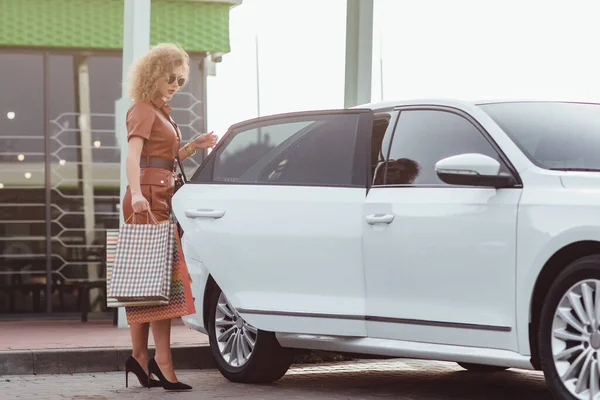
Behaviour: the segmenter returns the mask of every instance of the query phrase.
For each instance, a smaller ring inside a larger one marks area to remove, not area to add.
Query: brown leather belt
[[[165,159],[157,157],[146,157],[142,156],[140,160],[140,168],[152,167],[166,169],[171,171],[175,171],[176,165],[174,160]]]

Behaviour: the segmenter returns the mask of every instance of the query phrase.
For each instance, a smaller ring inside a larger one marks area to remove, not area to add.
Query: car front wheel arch
[[[530,311],[529,337],[531,356],[531,361],[535,369],[541,370],[541,362],[538,350],[538,338],[541,313],[546,297],[550,288],[558,276],[568,265],[577,260],[595,254],[600,254],[600,242],[596,241],[579,241],[568,245],[555,252],[546,263],[538,276],[533,292]]]
[[[251,325],[242,317],[228,300],[224,293],[218,287],[211,291],[208,301],[209,306],[208,311],[207,328],[211,352],[218,368],[222,375],[232,382],[241,383],[271,383],[281,378],[287,371],[292,363],[294,354],[293,350],[281,347],[274,332],[263,331]]]

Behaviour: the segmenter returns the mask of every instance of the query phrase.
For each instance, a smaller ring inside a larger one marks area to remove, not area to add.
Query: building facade
[[[115,134],[115,102],[121,97],[122,75],[123,9],[125,0],[0,0],[0,188],[0,318],[44,318],[49,316],[81,314],[88,311],[110,313],[105,307],[104,288],[104,231],[118,227],[120,208],[120,145]],[[206,130],[206,77],[225,53],[229,52],[229,10],[242,1],[151,0],[151,43],[172,42],[180,44],[191,56],[190,83],[171,101],[174,117],[181,128],[184,140]],[[202,154],[186,161],[186,171],[191,172],[201,161]]]

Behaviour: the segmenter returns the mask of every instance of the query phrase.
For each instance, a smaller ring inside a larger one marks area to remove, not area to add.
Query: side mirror
[[[474,153],[453,156],[438,161],[435,166],[435,170],[438,176],[443,182],[453,185],[504,188],[513,187],[516,183],[512,175],[499,174],[501,164],[496,160],[486,155]]]

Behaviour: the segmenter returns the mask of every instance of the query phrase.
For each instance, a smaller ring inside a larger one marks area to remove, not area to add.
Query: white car
[[[173,199],[174,212],[185,232],[183,246],[191,276],[197,314],[183,318],[187,326],[209,335],[211,348],[221,373],[232,382],[267,382],[279,379],[288,370],[294,349],[315,349],[344,353],[454,361],[471,371],[498,371],[508,368],[543,369],[550,389],[558,399],[600,399],[600,105],[562,102],[503,102],[471,103],[445,100],[376,103],[350,109],[293,113],[255,119],[232,126],[218,146]]]

